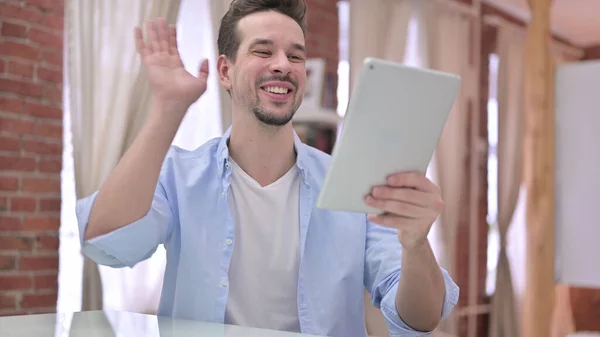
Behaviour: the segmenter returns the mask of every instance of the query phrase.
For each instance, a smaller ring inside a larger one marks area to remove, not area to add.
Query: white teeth
[[[264,90],[268,92],[280,94],[287,94],[289,90],[287,88],[272,86],[268,86],[270,87],[265,87]]]

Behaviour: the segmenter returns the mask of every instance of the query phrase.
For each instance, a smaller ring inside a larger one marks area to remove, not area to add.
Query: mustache
[[[273,81],[287,82],[291,84],[296,91],[297,87],[297,82],[295,81],[290,77],[286,75],[287,76],[275,76],[265,77],[261,78],[256,81],[256,85],[259,87],[263,85],[262,84],[266,82]]]

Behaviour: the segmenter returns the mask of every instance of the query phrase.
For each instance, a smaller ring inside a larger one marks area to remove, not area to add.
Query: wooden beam
[[[501,8],[496,4],[485,2],[487,3],[482,3],[482,16],[496,16],[501,18],[511,23],[521,27],[527,27],[527,22],[520,18],[514,16],[505,10]],[[582,47],[574,44],[570,41],[552,32],[550,32],[554,41],[563,45],[570,48],[578,48]]]
[[[550,52],[551,33],[550,28],[550,12],[553,0],[528,0],[531,13],[531,20],[527,29],[525,72],[525,100],[526,122],[525,145],[525,181],[527,188],[526,214],[527,228],[526,290],[524,296],[523,337],[550,337],[555,288],[554,275],[554,156],[554,145],[555,141],[553,104],[554,98],[554,69]]]

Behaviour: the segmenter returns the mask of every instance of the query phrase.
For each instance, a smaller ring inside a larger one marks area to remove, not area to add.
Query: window
[[[68,109],[64,109],[63,120],[64,131],[63,134],[63,165],[61,175],[61,197],[62,201],[61,210],[61,226],[59,232],[60,239],[59,256],[59,276],[58,280],[59,288],[57,312],[72,312],[81,310],[81,301],[83,260],[82,256],[79,252],[80,246],[78,235],[79,235],[75,213],[75,184],[71,122],[70,114]],[[66,82],[63,89],[63,102],[69,97],[69,86]]]
[[[80,252],[79,233],[75,211],[76,199],[70,112],[65,103],[64,116],[64,130],[63,167],[61,175],[62,199],[59,258],[60,258],[58,306],[58,312],[81,311],[83,258]],[[180,14],[178,20],[178,42],[184,65],[192,74],[196,74],[200,60],[208,56],[212,68],[216,66],[216,54],[210,14],[209,0],[182,0],[180,7]],[[173,142],[176,145],[186,149],[193,149],[210,139],[221,135],[221,119],[218,76],[213,70],[209,75],[207,91],[197,102],[190,107]],[[146,287],[147,291],[141,291],[136,297],[151,304],[160,296],[160,286],[162,278],[162,271],[156,268],[157,263],[144,265],[146,276],[143,280],[124,281],[123,275],[131,270],[127,268],[118,270],[104,267],[100,268],[105,291],[110,288],[110,296],[104,300],[107,307],[118,308],[125,300],[121,298],[131,296],[128,287]],[[159,263],[164,263],[164,248],[160,246],[156,253]],[[65,82],[63,101],[67,102],[70,86]],[[154,297],[147,299],[149,293]]]
[[[496,268],[498,260],[499,242],[499,231],[497,222],[498,204],[498,158],[497,154],[498,134],[498,110],[497,93],[498,67],[499,59],[497,54],[491,54],[489,60],[489,76],[488,121],[488,142],[489,146],[488,151],[488,175],[487,179],[488,185],[488,202],[487,221],[488,225],[487,268],[486,291],[488,295],[494,294],[496,277]]]
[[[338,115],[344,117],[347,107],[349,98],[350,86],[349,77],[350,73],[349,56],[349,41],[350,7],[349,1],[338,1],[339,35],[339,61],[337,73],[338,75],[337,98],[338,105],[337,110]]]

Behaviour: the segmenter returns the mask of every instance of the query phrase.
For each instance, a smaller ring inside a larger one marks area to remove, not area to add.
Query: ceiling
[[[552,17],[552,27],[555,34],[567,40],[574,45],[580,47],[588,47],[596,45],[600,45],[600,0],[553,0]],[[500,8],[518,18],[528,21],[530,16],[527,0],[483,0],[488,3]]]

